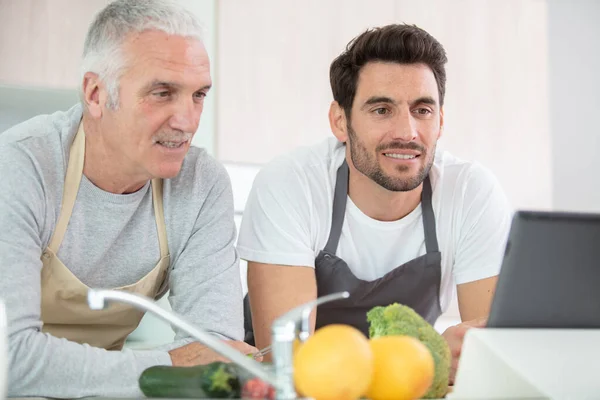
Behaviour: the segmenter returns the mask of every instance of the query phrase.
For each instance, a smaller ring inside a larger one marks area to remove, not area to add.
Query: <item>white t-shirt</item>
[[[332,138],[315,146],[300,148],[271,162],[260,171],[255,180],[247,202],[240,230],[237,248],[241,258],[250,261],[271,264],[314,267],[314,260],[327,243],[331,226],[333,201],[337,170],[345,158],[345,145]],[[446,311],[454,293],[455,285],[495,276],[499,272],[512,216],[512,210],[499,184],[491,172],[480,165],[458,159],[447,152],[438,149],[430,174],[433,192],[432,204],[436,220],[436,229],[442,262],[441,302],[442,312]],[[401,220],[386,222],[374,220],[363,213],[348,197],[343,227],[336,255],[344,260],[357,278],[368,281],[378,279],[395,268],[426,253],[421,205]]]

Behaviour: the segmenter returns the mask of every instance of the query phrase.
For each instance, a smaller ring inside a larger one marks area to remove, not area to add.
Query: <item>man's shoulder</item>
[[[461,219],[479,212],[490,204],[497,208],[497,212],[501,213],[510,210],[510,203],[502,186],[493,171],[477,161],[468,161],[455,156],[446,151],[441,153],[439,159],[435,163],[435,171],[433,175],[434,195],[434,200],[439,208],[450,212],[441,213],[449,217],[453,215],[462,216]]]
[[[41,114],[23,121],[0,133],[0,146],[8,146],[29,141],[44,140],[53,140],[60,139],[61,136],[68,136],[70,133],[75,132],[82,114],[82,106],[78,104],[65,111],[57,111],[51,114]]]
[[[434,176],[433,179],[441,179],[443,186],[453,187],[456,189],[463,188],[468,185],[493,185],[497,184],[496,178],[492,171],[481,163],[476,161],[472,161],[461,158],[446,150],[440,150],[437,154],[432,170]]]
[[[64,167],[65,155],[70,145],[70,141],[77,131],[78,121],[81,117],[81,106],[76,106],[66,111],[59,111],[52,114],[39,115],[24,121],[0,133],[0,160],[14,165],[18,168],[36,168],[40,173],[49,174],[57,172]]]

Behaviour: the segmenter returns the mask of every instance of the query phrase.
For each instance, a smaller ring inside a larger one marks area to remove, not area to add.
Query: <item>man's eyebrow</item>
[[[411,102],[410,105],[412,107],[419,104],[425,104],[435,106],[437,105],[437,102],[433,97],[429,96],[423,96]]]
[[[209,91],[211,89],[212,85],[208,84],[210,85],[206,85],[198,90],[199,91]]]
[[[173,89],[173,90],[181,88],[182,85],[179,84],[175,82],[158,80],[154,80],[147,85],[145,87],[145,91],[151,91],[158,88],[162,88]],[[206,91],[210,90],[212,85],[208,84],[197,90],[197,92],[202,91]]]
[[[384,96],[373,96],[366,100],[362,107],[362,109],[374,104],[386,103],[387,104],[396,105],[396,101],[391,98]]]
[[[397,102],[393,99],[389,97],[385,96],[373,96],[366,100],[361,109],[363,109],[371,105],[378,104],[382,104],[380,103],[386,104],[397,105]],[[419,104],[426,104],[434,106],[437,106],[437,101],[433,97],[429,96],[422,96],[410,102],[409,105],[413,107]]]
[[[158,80],[153,80],[143,88],[148,92],[157,88],[165,88],[176,89],[181,86],[180,85],[174,82]]]

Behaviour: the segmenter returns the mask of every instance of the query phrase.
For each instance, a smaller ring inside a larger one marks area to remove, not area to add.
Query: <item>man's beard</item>
[[[435,145],[432,149],[432,154],[430,158],[426,148],[414,142],[394,142],[383,145],[379,145],[375,150],[376,154],[389,149],[415,150],[421,153],[419,158],[425,158],[424,162],[416,175],[403,178],[399,178],[393,177],[385,173],[379,164],[376,158],[371,155],[357,137],[356,133],[348,122],[347,128],[349,135],[348,141],[350,145],[350,152],[352,163],[357,170],[384,188],[390,191],[410,191],[418,187],[428,175],[434,161]],[[400,172],[405,172],[409,170],[408,166],[399,165],[395,168]]]

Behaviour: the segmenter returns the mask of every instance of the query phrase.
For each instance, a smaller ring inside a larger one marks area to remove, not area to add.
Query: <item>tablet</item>
[[[517,211],[513,218],[495,294],[493,299],[487,326],[495,328],[600,328],[600,214],[529,211]]]

